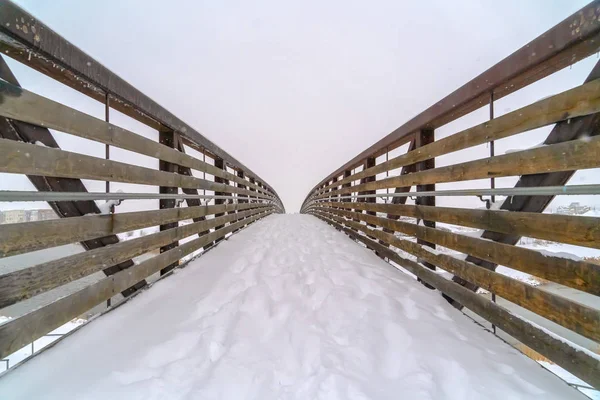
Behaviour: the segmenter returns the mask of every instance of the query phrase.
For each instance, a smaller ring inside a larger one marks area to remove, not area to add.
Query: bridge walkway
[[[449,305],[437,291],[429,290],[408,275],[379,259],[375,254],[311,215],[272,215],[233,236],[222,244],[120,307],[100,317],[0,380],[0,392],[5,399],[78,399],[128,398],[133,399],[460,399],[559,399],[582,398],[579,393]]]

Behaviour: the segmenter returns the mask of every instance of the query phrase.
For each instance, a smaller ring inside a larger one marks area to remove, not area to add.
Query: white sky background
[[[586,0],[424,1],[252,1],[194,1],[122,0],[90,1],[68,0],[19,0],[21,6],[241,161],[276,189],[289,212],[297,211],[308,191],[333,170],[423,110],[584,6]],[[495,106],[498,115],[582,83],[597,59],[593,57],[500,102]],[[7,59],[23,87],[103,119],[103,105]],[[498,142],[497,155],[508,149],[530,147],[544,140],[548,130]],[[66,136],[57,138],[63,148],[103,157],[104,146]],[[488,109],[436,131],[437,139],[487,119]],[[488,156],[486,145],[438,160],[438,166]],[[33,190],[22,176],[23,181],[0,174],[0,189]],[[570,184],[598,183],[598,170],[577,174]],[[123,118],[122,124],[140,134],[157,137],[149,128]],[[139,164],[152,166],[155,160],[139,158]],[[515,180],[500,181],[497,186],[512,187]],[[103,183],[88,186],[88,190],[103,191]],[[121,152],[124,161],[131,161],[131,156]],[[477,186],[469,182],[453,188]],[[482,206],[475,198],[472,206]],[[7,208],[22,208],[15,204]]]

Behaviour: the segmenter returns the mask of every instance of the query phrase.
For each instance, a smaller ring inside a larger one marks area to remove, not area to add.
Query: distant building
[[[28,217],[26,210],[9,210],[3,212],[3,217],[4,223],[8,224],[13,223],[26,222]]]
[[[557,214],[579,215],[584,214],[590,210],[591,208],[588,206],[582,205],[578,202],[573,202],[568,206],[561,206],[557,208]]]
[[[9,210],[0,212],[0,224],[6,224],[28,222],[50,220],[58,218],[56,214],[53,210],[43,209],[37,210]]]
[[[37,221],[41,221],[48,220],[57,219],[58,217],[56,213],[53,210],[49,209],[44,209],[42,210],[36,210],[37,212]]]

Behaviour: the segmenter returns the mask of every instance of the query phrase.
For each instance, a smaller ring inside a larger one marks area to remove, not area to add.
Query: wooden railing
[[[497,296],[534,313],[596,343],[600,343],[600,309],[495,271],[498,264],[595,296],[600,296],[600,264],[574,257],[568,258],[518,246],[519,238],[524,237],[600,249],[600,218],[542,213],[556,195],[571,194],[599,195],[600,184],[564,186],[576,170],[600,168],[600,65],[596,66],[582,85],[494,118],[494,101],[597,52],[600,46],[600,2],[593,2],[390,134],[332,173],[311,190],[302,206],[302,212],[314,215],[363,243],[383,258],[414,275],[426,286],[440,290],[447,299],[458,308],[466,307],[514,338],[595,387],[600,387],[600,362],[598,356],[570,344],[558,335],[529,322],[495,302]],[[556,124],[542,146],[500,155],[494,155],[494,142],[552,124]],[[490,106],[490,120],[435,141],[435,130],[486,105]],[[453,165],[436,167],[435,158],[482,144],[489,144],[489,157],[466,160],[456,158]],[[478,196],[487,202],[487,209],[436,206],[436,200],[446,196]],[[491,178],[490,188],[436,190],[437,184],[471,181]],[[519,177],[515,188],[495,188],[495,177]],[[456,229],[440,227],[439,223],[478,229],[475,235]],[[409,143],[408,152],[389,159],[388,154]],[[475,292],[479,287],[491,292],[492,299]],[[491,207],[497,196],[507,196],[504,201]],[[452,281],[443,276],[444,272],[453,275]],[[414,204],[406,204],[408,197],[414,198]]]
[[[47,201],[61,219],[0,225],[0,259],[26,253],[79,242],[87,251],[22,268],[7,270],[0,267],[0,309],[22,302],[101,271],[108,277],[71,292],[0,325],[0,359],[8,355],[120,293],[126,297],[146,286],[148,276],[165,276],[183,261],[214,246],[225,238],[269,214],[285,212],[281,201],[271,186],[233,157],[44,25],[10,2],[2,0],[0,4],[0,47],[5,54],[105,104],[106,118],[102,120],[23,89],[5,61],[0,56],[0,172],[26,175],[39,192],[2,191],[0,201]],[[106,145],[106,158],[101,158],[60,149],[50,129]],[[158,142],[109,122],[112,107],[158,131]],[[115,147],[158,160],[158,169],[144,167],[130,163],[110,160],[110,150]],[[119,213],[114,207],[120,201],[133,202],[140,199],[159,199],[161,209]],[[112,182],[159,187],[154,193],[109,193]],[[88,193],[81,179],[106,182],[106,193]],[[121,241],[117,234],[158,226],[157,232]],[[103,211],[94,200],[109,200]]]

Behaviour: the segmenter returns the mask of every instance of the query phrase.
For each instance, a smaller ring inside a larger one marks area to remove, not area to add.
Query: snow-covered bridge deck
[[[552,399],[580,398],[576,391],[453,308],[435,291],[428,290],[411,277],[395,270],[370,251],[311,215],[272,215],[247,228],[168,279],[162,281],[113,312],[104,315],[0,380],[1,399],[104,399],[117,398],[142,399]]]

